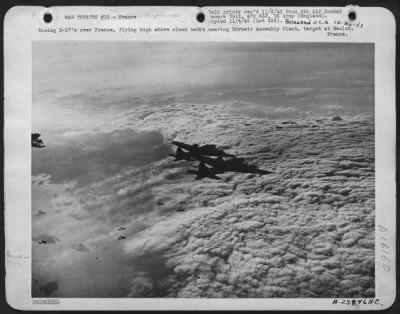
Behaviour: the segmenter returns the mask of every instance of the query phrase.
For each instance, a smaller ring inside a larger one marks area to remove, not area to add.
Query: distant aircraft
[[[32,133],[31,136],[31,146],[34,147],[40,148],[44,148],[45,146],[42,140],[43,139],[40,139],[41,134],[39,133]]]
[[[40,240],[39,239],[38,244],[47,244],[47,241],[45,240]]]
[[[35,216],[40,216],[46,214],[46,212],[41,209],[39,209],[37,213],[36,212]]]
[[[180,208],[176,209],[176,212],[184,212],[184,209],[183,208]]]
[[[118,240],[122,240],[126,239],[126,236],[120,235],[118,238]]]
[[[207,164],[213,167],[214,171],[216,174],[228,172],[252,173],[263,175],[272,173],[271,171],[260,169],[254,165],[250,165],[246,163],[244,158],[232,158],[224,161],[222,157],[212,158],[204,156],[196,156],[195,158],[202,162]]]
[[[217,148],[217,146],[213,144],[209,144],[200,146],[196,144],[191,145],[176,141],[173,141],[172,144],[178,146],[178,147],[187,151],[190,157],[202,155],[209,156],[233,157],[235,156],[230,154],[225,153],[222,149]]]
[[[213,179],[215,179],[220,180],[221,178],[215,175],[215,172],[213,168],[208,168],[205,164],[205,163],[201,161],[200,163],[197,171],[195,170],[188,170],[189,173],[195,174],[197,175],[195,179],[195,180],[199,180],[206,177]]]
[[[121,231],[127,229],[124,227],[120,227],[122,226],[118,227],[118,230]]]

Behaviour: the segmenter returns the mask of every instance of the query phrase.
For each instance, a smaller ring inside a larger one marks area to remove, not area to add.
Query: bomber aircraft
[[[198,156],[202,155],[209,156],[233,157],[235,156],[230,154],[225,153],[222,149],[217,148],[217,146],[213,144],[209,144],[200,146],[201,145],[195,144],[191,145],[176,141],[173,141],[172,143],[182,150],[182,149],[186,150],[190,157]],[[178,151],[177,149],[177,153],[178,155]]]
[[[197,170],[188,170],[189,173],[196,174],[196,181],[203,178],[222,179],[215,174],[222,174],[226,172],[230,172],[249,173],[263,175],[272,173],[272,171],[260,169],[255,165],[247,164],[244,158],[238,158],[233,155],[225,153],[222,149],[217,148],[216,145],[210,144],[200,146],[197,144],[191,145],[180,142],[175,141],[171,142],[178,147],[175,155],[169,154],[170,156],[175,157],[175,160],[181,160],[183,159],[189,161],[197,160],[200,162]],[[211,158],[216,157],[218,158]]]
[[[31,146],[34,147],[40,148],[44,148],[45,146],[42,139],[40,139],[41,134],[39,133],[32,133],[31,136]]]

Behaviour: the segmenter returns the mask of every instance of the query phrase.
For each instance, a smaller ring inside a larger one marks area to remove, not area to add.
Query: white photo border
[[[50,37],[36,31],[44,12],[53,12],[56,24],[57,18],[63,14],[100,14],[110,12],[118,13],[141,12],[153,17],[149,23],[170,23],[172,19],[180,25],[196,25],[195,16],[201,9],[195,7],[54,7],[49,9],[41,7],[14,7],[8,11],[4,21],[5,29],[4,37],[5,105],[4,109],[5,115],[4,129],[5,165],[4,174],[5,182],[6,284],[7,302],[14,308],[24,310],[208,310],[378,310],[389,308],[394,301],[396,293],[395,271],[396,265],[395,243],[396,227],[396,184],[395,171],[396,167],[395,62],[395,19],[391,12],[385,8],[359,7],[355,8],[366,27],[356,34],[352,34],[344,40],[336,37],[328,37],[321,34],[299,33],[276,33],[270,35],[237,33],[234,37],[222,33],[193,35],[155,34],[137,34],[134,39],[118,34],[59,34]],[[333,305],[331,299],[306,299],[302,298],[290,299],[176,299],[166,298],[82,299],[68,298],[40,300],[33,304],[34,300],[31,296],[31,150],[30,144],[32,92],[32,42],[41,40],[113,41],[117,40],[188,41],[233,41],[249,42],[253,41],[290,42],[350,42],[375,43],[375,143],[376,169],[375,184],[376,188],[375,255],[376,298],[379,302],[354,306],[340,303]],[[382,250],[383,241],[390,249]],[[210,8],[202,8],[205,15]]]

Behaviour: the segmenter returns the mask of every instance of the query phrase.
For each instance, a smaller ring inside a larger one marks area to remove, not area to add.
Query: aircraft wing
[[[209,165],[211,166],[215,166],[216,164],[216,159],[208,157],[202,155],[198,155],[194,154],[192,157],[196,159],[201,162],[205,162],[204,163]]]
[[[191,145],[176,141],[173,141],[172,144],[184,149],[188,151],[192,151],[193,150],[193,146]]]
[[[198,153],[199,155],[208,156],[213,156],[218,157],[216,156],[227,157],[234,157],[234,155],[230,154],[227,153],[222,150],[221,150],[214,148],[207,149],[207,148],[200,147]]]
[[[43,148],[46,146],[42,143],[34,142],[32,142],[32,147]]]
[[[252,168],[240,168],[236,169],[232,169],[231,171],[236,172],[247,173],[251,173],[263,175],[274,173],[272,172],[267,170]]]
[[[255,173],[262,175],[270,174],[274,172],[266,170],[261,169],[257,169],[256,171],[255,169]]]

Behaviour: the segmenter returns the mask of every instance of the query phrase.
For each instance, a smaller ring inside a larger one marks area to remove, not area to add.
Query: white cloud
[[[47,214],[36,219],[33,228],[39,232],[48,227],[61,241],[56,251],[46,253],[41,269],[69,269],[69,265],[59,264],[52,266],[56,252],[65,254],[70,260],[89,258],[108,250],[117,255],[124,271],[125,280],[114,281],[115,287],[124,286],[119,292],[131,296],[162,294],[183,297],[373,297],[374,277],[374,250],[371,242],[374,235],[374,145],[374,127],[369,118],[360,115],[354,118],[347,117],[340,123],[333,122],[329,116],[321,119],[297,120],[289,124],[244,116],[240,113],[227,111],[227,105],[186,104],[171,100],[168,104],[138,105],[123,114],[116,115],[104,129],[109,131],[129,127],[138,132],[159,130],[167,143],[174,139],[194,143],[214,143],[231,153],[237,154],[260,167],[273,170],[273,175],[261,176],[250,174],[223,174],[221,183],[210,179],[195,181],[185,170],[191,166],[189,162],[176,162],[168,158],[118,172],[101,181],[78,188],[72,184],[63,186],[49,184],[49,178],[35,178],[35,189],[42,189],[51,207],[40,206]],[[148,256],[157,256],[157,268],[166,269],[156,276],[142,264],[150,260]],[[65,293],[72,282],[63,275],[60,281],[60,291]],[[127,228],[123,232],[128,240],[118,241],[120,224]],[[83,244],[91,253],[85,255],[75,249]],[[110,259],[101,270],[106,271],[113,255],[106,254]],[[93,261],[83,260],[85,266]],[[185,212],[176,212],[181,207]]]

